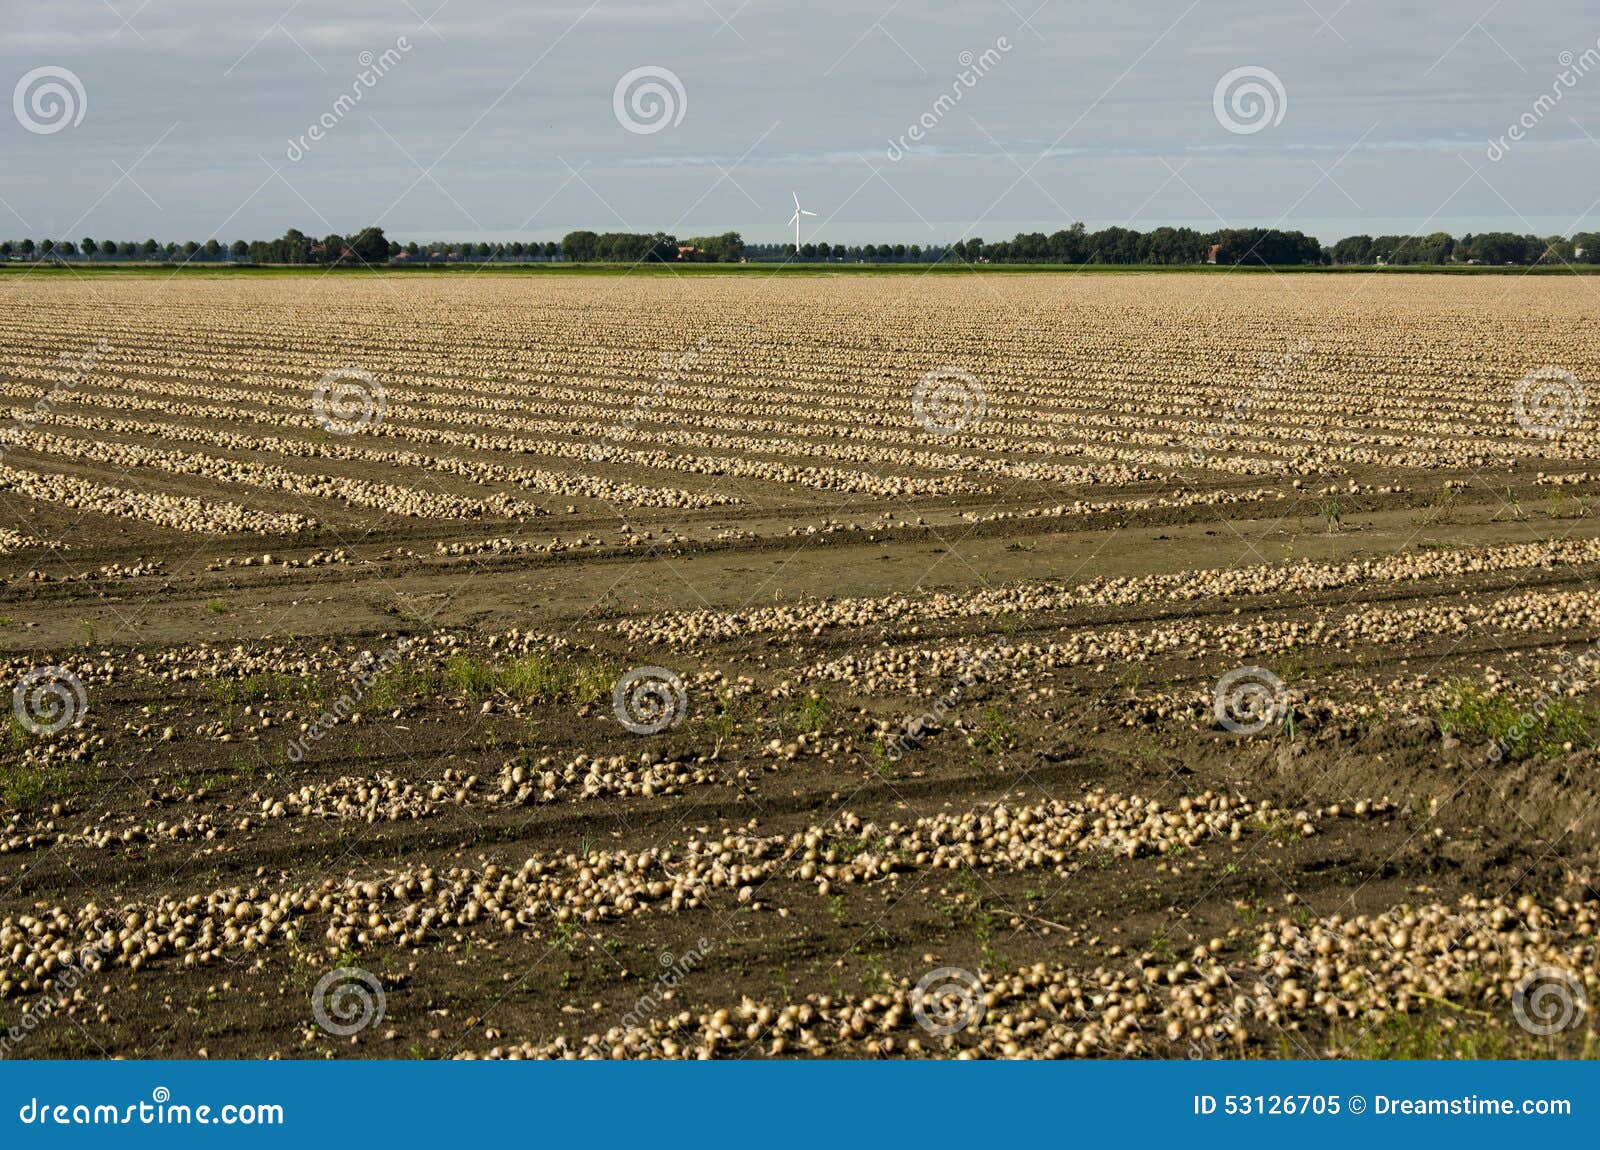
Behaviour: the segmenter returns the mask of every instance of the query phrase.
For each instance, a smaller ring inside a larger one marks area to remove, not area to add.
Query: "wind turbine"
[[[801,216],[808,216],[816,217],[816,213],[802,209],[796,192],[794,196],[795,211],[789,222],[795,225],[796,233],[795,247],[798,253],[801,240]]]

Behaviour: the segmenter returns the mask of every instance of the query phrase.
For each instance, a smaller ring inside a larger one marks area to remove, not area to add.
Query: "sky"
[[[1272,0],[1099,0],[806,0],[535,0],[8,0],[0,79],[12,93],[11,116],[0,116],[0,236],[178,240],[273,238],[291,226],[319,236],[377,223],[398,240],[552,240],[575,228],[695,235],[737,229],[749,243],[793,239],[793,198],[817,215],[802,218],[804,241],[935,243],[1086,225],[1299,228],[1328,242],[1355,233],[1503,230],[1549,234],[1600,228],[1600,10],[1579,0]]]

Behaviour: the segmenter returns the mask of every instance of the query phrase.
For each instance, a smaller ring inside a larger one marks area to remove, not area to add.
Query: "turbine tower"
[[[796,241],[795,246],[798,254],[801,241],[801,216],[808,216],[816,217],[816,213],[802,209],[796,191],[794,198],[795,211],[789,222],[795,226]]]

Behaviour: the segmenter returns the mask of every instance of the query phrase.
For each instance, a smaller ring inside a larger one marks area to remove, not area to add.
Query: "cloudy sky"
[[[931,243],[1068,225],[1287,226],[1331,240],[1353,232],[1600,229],[1600,50],[1600,9],[1578,0],[1122,0],[806,0],[536,0],[8,0],[0,73],[12,93],[12,116],[0,118],[0,236],[181,240],[272,237],[291,225],[319,235],[379,221],[395,239],[553,239],[574,228],[696,233],[737,228],[750,242],[785,239],[795,193],[807,208],[806,239]]]

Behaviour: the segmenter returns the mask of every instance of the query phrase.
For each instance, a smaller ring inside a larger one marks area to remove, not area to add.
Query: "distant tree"
[[[204,242],[201,249],[206,259],[211,260],[216,260],[220,258],[223,250],[219,241],[213,237]]]
[[[108,257],[116,257],[119,253],[119,244],[113,240],[108,240],[100,245],[100,252]]]
[[[89,237],[86,237],[81,240],[79,247],[86,258],[92,258],[100,249],[95,240]]]
[[[546,242],[545,247],[545,255],[548,259],[569,258],[565,256],[564,241],[560,242],[551,240]]]
[[[1537,237],[1501,232],[1464,235],[1456,245],[1457,258],[1471,260],[1490,265],[1522,265],[1535,263],[1546,254],[1547,244]]]
[[[422,252],[419,246],[414,240],[405,244],[405,250],[410,257],[415,258]]]
[[[1218,264],[1236,265],[1241,263],[1275,265],[1297,265],[1321,262],[1323,257],[1319,242],[1297,231],[1253,228],[1249,229],[1229,229],[1218,233]]]
[[[1406,237],[1392,251],[1388,262],[1400,264],[1425,264],[1434,265],[1448,262],[1456,242],[1446,233],[1438,232],[1422,237]]]
[[[645,237],[643,260],[650,262],[672,262],[677,260],[679,243],[676,237],[665,233],[657,232]]]
[[[1097,232],[1087,234],[1084,238],[1087,260],[1097,264],[1129,264],[1141,262],[1147,250],[1144,246],[1140,234],[1129,229],[1112,226]],[[1027,260],[1027,254],[1014,252],[1013,258]],[[1018,236],[1014,244],[1022,242],[1024,237]]]
[[[737,262],[744,256],[745,244],[738,232],[728,232],[718,235],[688,237],[684,243],[695,248],[694,259],[713,262]]]
[[[636,233],[610,232],[597,235],[587,232],[573,232],[564,238],[561,245],[564,258],[634,263],[641,262],[669,262],[678,259],[678,239],[666,233]]]
[[[358,261],[372,265],[386,264],[391,254],[390,245],[381,227],[373,226],[363,229],[348,241],[347,245]]]
[[[1333,263],[1343,265],[1362,265],[1374,263],[1373,240],[1371,236],[1362,234],[1343,238],[1334,244],[1330,251]]]
[[[1203,263],[1209,244],[1209,238],[1189,228],[1160,227],[1145,236],[1143,258],[1149,263],[1163,265]]]
[[[1539,262],[1569,264],[1573,262],[1575,246],[1574,242],[1558,235],[1543,238],[1544,251],[1539,258]]]
[[[39,246],[39,250],[41,257],[49,258],[57,247],[54,240],[47,238],[42,240]]]
[[[249,251],[249,244],[243,240],[236,240],[229,247],[229,254],[234,261],[242,261],[247,258]]]
[[[255,241],[247,245],[247,252],[252,262],[301,265],[313,262],[313,240],[297,229],[289,228],[280,239],[269,241]]]
[[[186,260],[192,260],[201,249],[201,244],[192,240],[185,242],[182,249]]]
[[[148,238],[141,246],[142,253],[148,258],[153,258],[161,250],[160,246],[156,240],[152,238]]]
[[[36,250],[35,242],[30,238],[24,238],[19,245],[20,252],[25,256],[31,256],[35,254]]]
[[[1073,264],[1086,263],[1089,259],[1089,248],[1085,226],[1080,222],[1075,222],[1069,229],[1059,230],[1051,234],[1046,241],[1047,258],[1052,263]],[[958,255],[967,259],[967,253],[961,251],[958,244]]]

